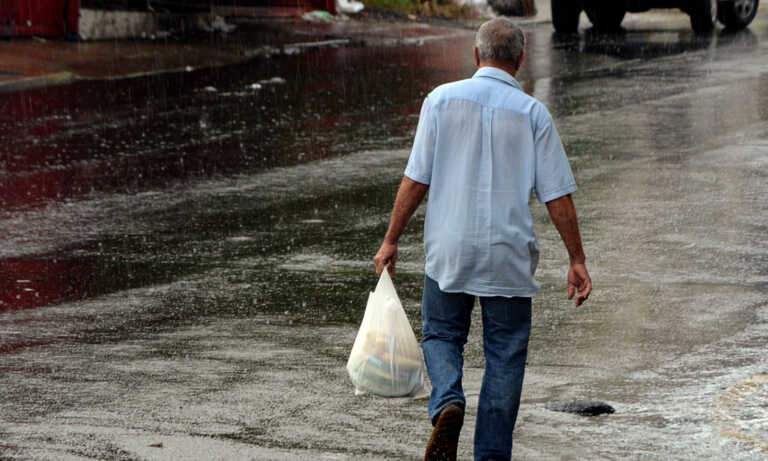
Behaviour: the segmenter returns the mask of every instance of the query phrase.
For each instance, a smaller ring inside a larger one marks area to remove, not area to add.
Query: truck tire
[[[584,0],[584,8],[588,17],[596,30],[607,32],[614,32],[620,29],[621,23],[626,13],[626,6],[624,1],[620,0]]]
[[[576,33],[578,29],[579,19],[582,10],[581,1],[575,0],[551,0],[551,11],[553,24],[556,32],[569,34]]]
[[[691,4],[688,9],[688,13],[690,17],[691,25],[695,33],[700,34],[710,33],[714,28],[717,20],[718,12],[718,0],[691,0]]]
[[[717,15],[719,20],[726,28],[733,29],[741,29],[749,25],[754,18],[757,12],[759,4],[759,0],[733,0],[729,1],[720,1],[718,5],[718,11]]]

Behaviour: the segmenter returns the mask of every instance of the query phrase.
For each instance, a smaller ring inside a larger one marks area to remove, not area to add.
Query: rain
[[[356,395],[345,366],[377,275],[372,260],[386,232],[394,198],[408,159],[422,101],[435,85],[472,76],[474,31],[483,18],[439,19],[366,9],[352,14],[284,20],[220,17],[203,33],[185,36],[175,31],[129,40],[62,41],[0,38],[0,429],[0,460],[234,460],[409,460],[421,458],[431,430],[424,400]],[[555,34],[548,2],[537,0],[537,15],[518,19],[527,36],[527,59],[517,76],[524,91],[545,104],[555,120],[580,189],[574,197],[595,292],[578,310],[566,298],[567,254],[543,204],[530,201],[541,251],[526,378],[515,436],[513,460],[708,459],[763,460],[768,452],[768,121],[768,9],[763,6],[748,28],[695,34],[687,15],[675,9],[626,14],[621,31],[601,32],[583,14],[577,34]],[[402,236],[395,286],[416,335],[420,339],[424,262],[422,205]],[[468,412],[458,459],[471,459],[474,418],[484,365],[478,308],[463,363]],[[34,56],[47,46],[96,58],[73,58],[41,86],[27,78],[18,56]],[[589,416],[554,410],[580,401],[610,404],[612,412]]]

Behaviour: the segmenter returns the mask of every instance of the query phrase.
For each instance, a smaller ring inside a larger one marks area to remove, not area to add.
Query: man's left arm
[[[579,306],[587,300],[592,290],[592,284],[586,266],[575,208],[570,194],[558,198],[545,203],[551,218],[565,245],[570,259],[570,268],[568,274],[568,299],[572,299],[576,294],[575,305]]]
[[[562,142],[550,114],[542,104],[535,106],[534,117],[537,121],[534,134],[534,146],[536,155],[535,178],[534,188],[540,202],[545,203],[554,224],[560,234],[569,254],[570,266],[568,273],[568,299],[572,299],[576,294],[575,305],[579,306],[587,299],[592,289],[591,281],[586,267],[577,218],[571,195],[577,188]]]

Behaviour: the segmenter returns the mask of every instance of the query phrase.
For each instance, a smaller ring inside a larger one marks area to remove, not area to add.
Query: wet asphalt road
[[[385,230],[423,96],[436,84],[472,75],[471,36],[458,31],[456,38],[409,47],[330,48],[210,70],[114,82],[93,82],[0,96],[0,460],[418,459],[429,434],[425,401],[355,397],[344,367],[374,277],[371,259]],[[768,450],[768,200],[768,19],[761,15],[748,31],[694,38],[684,17],[631,16],[625,34],[605,37],[584,29],[578,37],[557,39],[548,25],[529,28],[529,60],[519,76],[525,90],[548,105],[561,131],[580,189],[575,198],[596,291],[584,307],[575,310],[565,298],[566,254],[540,203],[532,202],[542,252],[538,278],[544,288],[535,301],[534,330],[513,459],[764,459]],[[397,288],[417,332],[423,265],[421,210],[402,239]],[[466,349],[465,384],[470,406],[459,459],[470,459],[473,418],[483,367],[478,327]],[[588,418],[548,411],[545,403],[580,398],[603,400],[617,408],[614,415]],[[286,79],[252,91],[250,84],[274,77]]]

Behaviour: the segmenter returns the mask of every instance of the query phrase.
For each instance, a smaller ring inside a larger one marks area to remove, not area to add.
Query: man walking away
[[[422,347],[433,388],[429,403],[429,416],[434,428],[426,450],[425,460],[455,460],[466,403],[462,385],[463,352],[475,298],[479,296],[482,309],[483,344],[486,363],[478,405],[474,445],[475,461],[510,460],[514,426],[518,411],[531,325],[531,299],[540,288],[533,278],[538,261],[538,248],[528,201],[534,189],[539,201],[544,203],[569,253],[568,296],[578,307],[589,297],[592,287],[586,267],[572,195],[577,188],[558,133],[545,106],[524,93],[514,77],[524,58],[525,34],[508,19],[498,17],[480,26],[473,55],[479,68],[472,78],[439,86],[428,95],[423,104],[410,158],[395,202],[390,225],[374,261],[379,275],[386,266],[394,276],[398,240],[411,216],[430,189],[424,232],[426,263],[422,306],[423,336]]]

